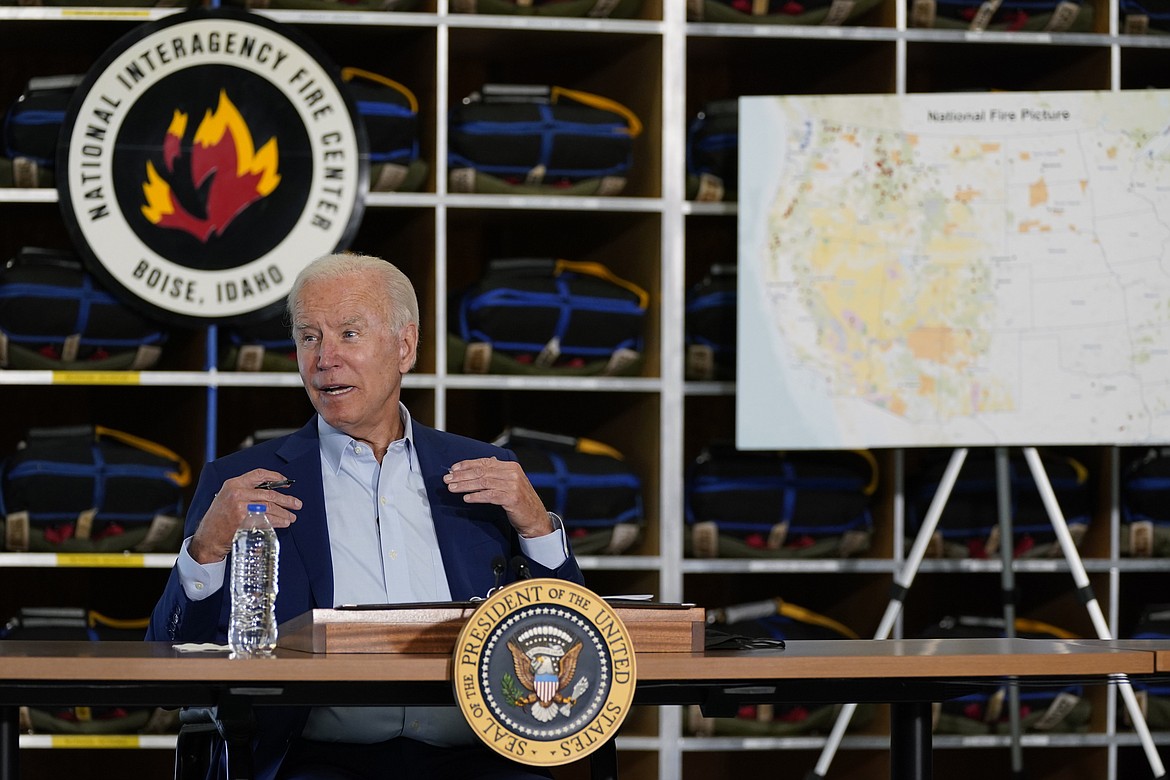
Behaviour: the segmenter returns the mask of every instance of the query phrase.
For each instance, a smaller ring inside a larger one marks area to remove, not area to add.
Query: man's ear
[[[417,323],[408,323],[399,331],[399,347],[400,357],[399,368],[402,373],[407,373],[413,368],[416,362],[419,337]]]

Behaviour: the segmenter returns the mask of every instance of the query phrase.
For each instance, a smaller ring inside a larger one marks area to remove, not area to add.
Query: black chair
[[[180,711],[180,728],[176,748],[174,780],[205,780],[211,767],[220,761],[220,753],[226,751],[228,772],[228,780],[253,780],[254,774],[250,742],[255,729],[255,718],[251,706],[229,698],[216,707],[199,707],[185,708]]]

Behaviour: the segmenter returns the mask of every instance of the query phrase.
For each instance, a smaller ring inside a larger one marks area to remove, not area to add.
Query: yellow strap
[[[1078,485],[1085,484],[1088,478],[1088,471],[1086,467],[1076,459],[1071,457],[1066,457],[1065,459],[1072,467],[1076,474],[1076,481]]]
[[[871,480],[863,489],[864,495],[872,495],[876,492],[879,481],[878,473],[879,469],[877,460],[870,450],[852,450],[865,459],[869,464],[871,468]]]
[[[411,111],[417,114],[419,105],[416,97],[411,90],[404,85],[380,74],[353,67],[342,68],[342,79],[347,82],[358,77],[387,86],[398,91],[406,97]]]
[[[90,628],[94,628],[100,625],[115,629],[123,629],[127,630],[144,629],[149,625],[150,617],[127,619],[119,619],[111,618],[100,613],[95,610],[88,610],[88,614],[87,621]]]
[[[566,97],[586,105],[616,113],[626,118],[629,125],[630,138],[636,138],[641,134],[643,127],[639,118],[629,109],[623,105],[610,99],[590,93],[561,87],[553,86],[550,95],[553,103],[557,102],[559,97]]]
[[[833,619],[799,606],[776,599],[779,614],[810,624],[829,628],[851,639],[859,639],[858,635],[846,626]]]
[[[1074,639],[1079,637],[1075,634],[1042,621],[1023,618],[1016,618],[1015,622],[1015,626],[1017,633],[1025,632],[1034,633],[1048,634],[1060,639]]]
[[[584,438],[578,438],[576,444],[576,450],[581,453],[599,455],[611,457],[620,460],[625,460],[621,452],[610,446],[595,440]]]
[[[102,426],[95,426],[95,434],[98,439],[104,437],[116,440],[141,450],[175,462],[179,467],[179,472],[168,472],[167,476],[173,480],[180,487],[185,487],[190,483],[191,473],[188,463],[176,453],[162,445],[134,435]]]
[[[644,289],[629,281],[614,275],[610,269],[600,263],[585,261],[574,261],[558,259],[555,266],[555,272],[558,276],[562,271],[572,271],[602,278],[633,293],[638,297],[640,308],[644,309],[648,307],[649,295]]]

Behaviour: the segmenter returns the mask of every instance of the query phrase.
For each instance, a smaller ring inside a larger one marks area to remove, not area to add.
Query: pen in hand
[[[296,481],[292,479],[284,479],[277,481],[268,481],[262,482],[256,485],[256,489],[276,489],[289,487]]]

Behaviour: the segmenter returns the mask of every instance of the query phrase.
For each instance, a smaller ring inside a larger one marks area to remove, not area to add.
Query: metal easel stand
[[[968,452],[968,448],[956,448],[953,452],[920,529],[903,566],[894,578],[890,601],[874,635],[874,639],[888,639],[948,500]],[[1063,553],[1072,573],[1079,598],[1085,605],[1099,639],[1111,639],[1110,630],[1094,594],[1086,572],[1037,451],[1034,447],[1027,447],[1023,451]],[[1165,770],[1131,686],[1126,675],[1113,675],[1155,778],[1165,777]],[[852,702],[843,706],[828,737],[820,758],[808,778],[824,778],[857,706]]]
[[[1010,462],[1007,447],[997,447],[995,453],[997,496],[997,508],[1000,534],[1001,580],[1005,636],[1010,639],[1015,637],[1016,595],[1013,560],[1013,537]],[[1023,778],[1022,732],[1019,709],[1019,686],[1017,678],[1010,678],[1008,688],[1009,724],[1012,778]]]

